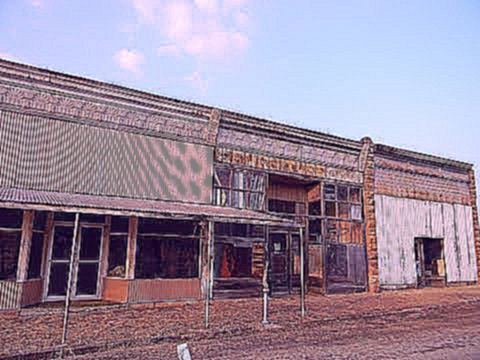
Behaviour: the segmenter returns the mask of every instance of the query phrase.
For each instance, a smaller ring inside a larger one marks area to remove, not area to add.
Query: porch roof
[[[300,227],[300,224],[290,220],[257,211],[209,205],[156,200],[139,199],[66,193],[9,188],[0,188],[0,206],[4,207],[51,211],[72,212],[109,215],[188,219],[197,218],[203,218],[215,221],[222,221],[271,225],[283,225],[293,227]]]

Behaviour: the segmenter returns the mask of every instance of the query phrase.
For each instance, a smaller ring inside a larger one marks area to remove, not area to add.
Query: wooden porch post
[[[211,290],[212,285],[211,281],[211,277],[212,271],[211,272],[212,264],[212,250],[211,252],[213,233],[213,226],[212,221],[208,221],[207,232],[207,263],[206,270],[204,274],[206,278],[206,289],[205,293],[206,297],[205,304],[205,325],[207,329],[209,326],[209,321]]]
[[[63,357],[64,353],[64,347],[66,344],[67,339],[68,323],[69,316],[70,300],[72,289],[75,264],[76,254],[78,248],[77,243],[78,234],[79,230],[79,222],[80,214],[76,212],[75,219],[71,250],[69,269],[67,288],[65,300],[65,306],[63,324],[63,328],[61,344],[62,348],[61,356]]]
[[[301,270],[300,274],[301,290],[301,316],[304,317],[305,315],[305,276],[304,255],[304,243],[303,228],[300,228],[300,266]]]
[[[269,255],[269,227],[267,224],[265,227],[264,260],[263,279],[262,278],[263,290],[262,288],[263,294],[263,311],[262,324],[268,324],[268,297],[269,291],[268,276],[268,272],[270,260]]]
[[[32,239],[33,230],[34,212],[31,210],[25,210],[23,213],[22,231],[20,247],[18,260],[17,273],[17,281],[22,282],[26,281],[28,277],[28,271],[30,255]]]
[[[132,215],[129,219],[128,237],[127,244],[126,272],[126,280],[133,280],[135,277],[136,250],[138,227],[138,217]]]

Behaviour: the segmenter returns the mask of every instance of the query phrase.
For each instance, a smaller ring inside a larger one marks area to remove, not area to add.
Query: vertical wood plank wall
[[[444,245],[447,279],[448,283],[463,282],[477,282],[477,271],[472,218],[472,210],[470,206],[398,198],[380,195],[375,195],[380,284],[385,287],[396,286],[410,286],[416,284],[416,275],[414,241],[415,237],[444,238]]]

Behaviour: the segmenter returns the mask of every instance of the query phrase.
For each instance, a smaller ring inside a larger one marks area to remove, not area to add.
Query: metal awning
[[[270,225],[283,225],[293,227],[298,227],[302,225],[290,220],[257,211],[202,204],[185,203],[169,201],[152,200],[78,194],[72,194],[56,192],[7,188],[0,188],[0,207],[17,208],[48,211],[71,212],[108,215],[129,216],[184,219],[203,218],[215,221],[250,223]]]

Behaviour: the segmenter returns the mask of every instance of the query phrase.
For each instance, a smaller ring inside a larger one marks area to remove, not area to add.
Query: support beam
[[[210,305],[211,291],[212,284],[210,276],[211,275],[212,259],[212,251],[211,251],[213,235],[213,223],[209,220],[207,228],[207,261],[206,284],[205,315],[205,327],[208,329],[209,325]]]
[[[136,249],[137,242],[138,224],[138,219],[135,215],[129,218],[128,240],[127,245],[126,271],[126,279],[131,280],[135,278]]]
[[[62,358],[63,356],[63,348],[66,344],[67,338],[68,324],[70,304],[70,301],[72,290],[73,281],[75,265],[75,260],[77,257],[77,252],[78,246],[77,242],[79,229],[79,219],[80,215],[78,212],[75,217],[74,229],[71,249],[68,279],[66,295],[65,300],[65,306],[63,324],[63,328],[61,344],[62,348]]]
[[[305,315],[305,266],[304,255],[305,257],[304,250],[304,241],[303,228],[299,228],[300,242],[300,279],[301,285],[300,283],[301,289],[301,316],[304,317]]]
[[[31,210],[25,210],[23,213],[22,231],[20,247],[18,260],[17,273],[17,281],[22,282],[26,281],[28,277],[28,271],[30,255],[32,239],[33,230],[34,212]]]
[[[262,290],[263,292],[263,309],[262,324],[268,324],[268,299],[269,291],[268,276],[268,272],[270,264],[269,247],[269,227],[270,226],[266,225],[265,233],[264,256],[264,264],[262,284],[263,286]]]

